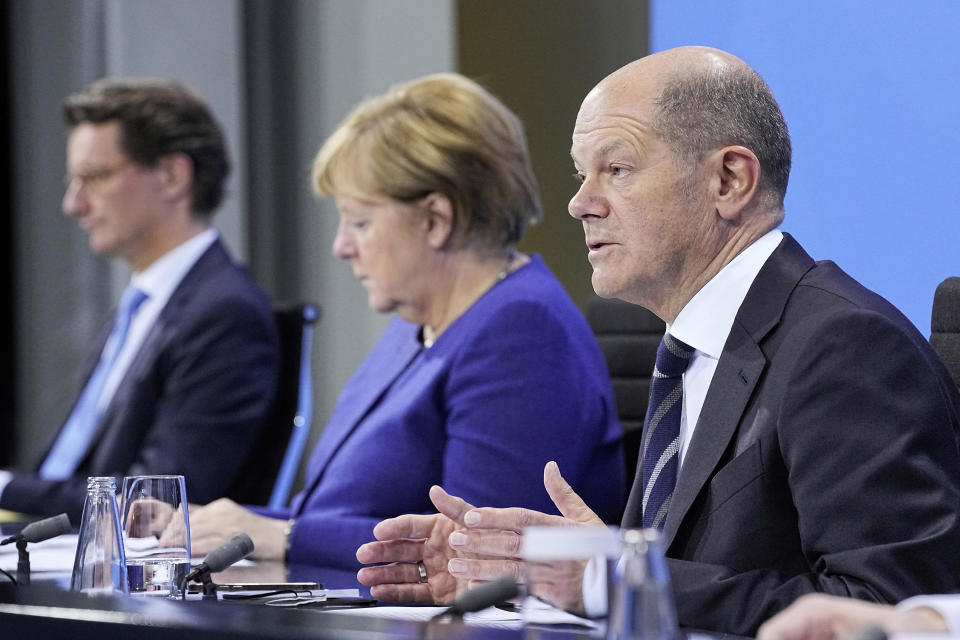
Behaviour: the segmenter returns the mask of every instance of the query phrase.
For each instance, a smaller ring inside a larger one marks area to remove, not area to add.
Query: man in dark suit
[[[243,268],[234,263],[209,220],[221,200],[230,165],[223,135],[207,106],[196,94],[172,82],[157,80],[103,80],[66,100],[63,113],[70,130],[67,151],[67,185],[62,208],[87,233],[91,251],[123,260],[134,272],[115,316],[98,341],[74,407],[35,472],[0,471],[0,507],[17,512],[48,514],[67,512],[78,523],[88,476],[163,474],[184,474],[189,500],[203,503],[228,493],[237,480],[273,400],[278,373],[278,343],[268,300]]]
[[[652,391],[639,467],[622,525],[661,529],[681,625],[751,635],[765,619],[805,593],[825,592],[893,602],[918,593],[953,591],[960,587],[960,424],[957,389],[923,337],[896,309],[828,262],[814,262],[790,236],[779,231],[790,165],[790,143],[784,119],[767,85],[745,63],[724,51],[689,46],[652,55],[613,72],[586,96],[576,120],[571,154],[582,184],[568,209],[583,224],[596,293],[644,305],[666,321],[668,329],[654,375],[674,385],[661,395]],[[475,508],[435,487],[430,494],[442,515],[397,517],[377,525],[377,540],[357,550],[361,562],[394,562],[361,570],[360,577],[378,598],[446,602],[469,580],[488,579],[507,571],[523,576],[517,555],[522,527],[537,524],[600,524],[550,462],[545,470],[545,486],[564,517],[507,509]],[[541,597],[579,612],[600,613],[606,603],[578,572],[566,577],[562,566]]]

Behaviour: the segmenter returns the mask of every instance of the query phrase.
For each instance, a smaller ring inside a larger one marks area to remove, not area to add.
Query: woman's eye
[[[586,176],[583,173],[577,172],[573,174],[572,175],[573,179],[582,184],[585,180]]]

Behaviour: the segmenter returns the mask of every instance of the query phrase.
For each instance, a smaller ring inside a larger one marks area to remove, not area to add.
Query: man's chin
[[[91,234],[88,239],[88,246],[91,252],[100,256],[110,256],[114,255],[115,248],[113,244],[107,240]]]
[[[609,278],[604,276],[602,272],[595,269],[592,276],[591,281],[594,290],[597,295],[602,298],[618,298],[621,291],[621,287]]]

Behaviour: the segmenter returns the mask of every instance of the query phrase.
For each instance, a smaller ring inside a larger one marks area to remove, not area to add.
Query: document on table
[[[31,572],[72,572],[79,536],[75,534],[65,534],[41,542],[28,544],[27,549],[30,555]],[[128,558],[136,558],[154,554],[159,551],[156,537],[128,538],[125,542],[125,553]],[[11,572],[17,570],[18,556],[15,542],[0,547],[0,568]],[[235,565],[252,564],[249,560],[242,560]]]
[[[335,613],[413,621],[427,621],[446,610],[448,607],[423,606],[379,606],[363,608],[338,610]],[[599,629],[604,626],[604,622],[582,618],[539,601],[532,612],[528,611],[528,623],[540,625],[570,625],[593,629]],[[464,624],[511,629],[520,629],[524,623],[522,614],[518,611],[506,611],[493,606],[478,612],[466,613],[463,618]]]
[[[78,539],[77,534],[65,534],[40,542],[27,544],[27,550],[30,555],[30,564],[31,572],[72,572]],[[17,570],[18,554],[15,542],[0,547],[0,568],[12,572]]]

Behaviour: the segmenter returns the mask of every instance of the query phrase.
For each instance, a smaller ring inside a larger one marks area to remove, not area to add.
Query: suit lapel
[[[324,470],[344,442],[364,419],[379,403],[384,395],[422,350],[416,335],[419,327],[395,319],[378,345],[353,376],[340,394],[333,412],[309,461],[307,469],[308,485],[292,506],[293,513],[298,513],[322,478]]]
[[[145,338],[104,412],[97,427],[96,434],[91,440],[91,445],[102,440],[115,425],[126,423],[119,419],[129,410],[129,391],[142,383],[144,377],[157,369],[156,360],[177,329],[179,319],[183,317],[182,309],[188,305],[200,286],[213,274],[232,264],[230,257],[219,238],[207,249],[187,272],[166,303]],[[88,464],[96,449],[93,445],[81,462],[81,467]]]
[[[681,468],[663,530],[665,548],[669,547],[683,519],[697,495],[706,484],[735,434],[741,418],[758,380],[766,364],[766,360],[753,338],[736,321],[726,342],[685,457],[684,463]]]
[[[784,233],[784,239],[758,273],[741,306],[729,334],[686,453],[663,530],[665,550],[671,545],[693,502],[709,483],[730,443],[735,437],[746,408],[767,363],[760,345],[762,341],[779,322],[791,294],[804,274],[814,266],[814,262],[789,234]]]

